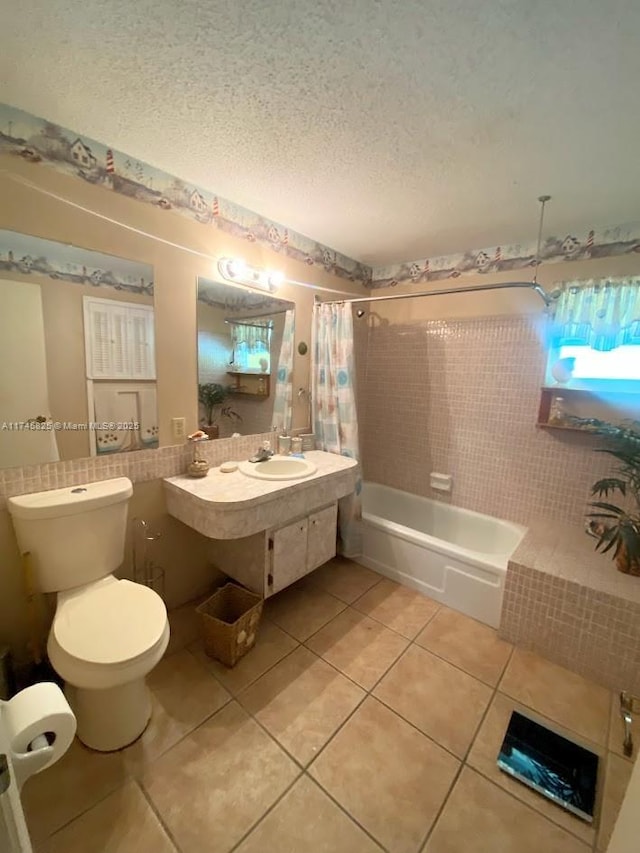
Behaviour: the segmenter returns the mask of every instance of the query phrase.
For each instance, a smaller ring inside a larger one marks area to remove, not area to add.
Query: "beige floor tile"
[[[197,613],[195,608],[203,598],[203,596],[196,601],[191,602],[169,611],[168,615],[170,626],[170,639],[165,657],[182,649],[200,637],[201,633],[201,616]]]
[[[240,695],[239,699],[243,705],[300,763],[305,764],[312,760],[365,695],[362,690],[306,648],[300,647],[283,660]]]
[[[444,801],[460,765],[458,761],[375,699],[368,697],[310,768],[311,775],[366,829],[391,853],[413,853],[418,850]]]
[[[228,852],[277,799],[294,780],[299,771],[295,764],[236,702],[231,702],[150,766],[143,777],[143,785],[174,838],[182,853]]]
[[[351,608],[347,608],[307,641],[307,646],[367,690],[371,689],[407,646],[409,641],[376,621]]]
[[[87,749],[76,739],[66,754],[52,767],[30,778],[22,790],[22,800],[31,837],[35,841],[46,837],[97,803],[125,782],[127,774],[124,758],[120,752],[100,753]]]
[[[374,694],[403,717],[460,758],[465,755],[492,694],[491,688],[476,679],[419,647],[412,645],[387,674],[375,689]]]
[[[604,794],[597,843],[597,851],[605,851],[608,845],[627,787],[633,768],[633,764],[617,755],[609,753],[606,768]]]
[[[87,853],[91,851],[105,853],[176,853],[176,848],[170,840],[137,784],[132,780],[58,832],[41,849],[43,853]]]
[[[308,580],[322,589],[345,602],[350,604],[381,580],[381,575],[351,560],[340,557],[336,557],[307,576]]]
[[[267,600],[265,604],[265,615],[272,621],[289,634],[301,642],[304,641],[345,608],[345,603],[320,589],[310,582],[304,580],[298,582]]]
[[[424,849],[424,853],[589,853],[589,847],[566,831],[551,822],[472,770],[465,766]]]
[[[595,837],[595,829],[585,822],[524,785],[498,768],[496,761],[509,721],[512,711],[516,710],[600,755],[603,753],[603,748],[536,714],[508,697],[498,693],[494,698],[468,756],[467,763],[486,777],[554,822],[589,844],[593,844]],[[598,792],[603,788],[605,758],[600,760]],[[596,802],[596,814],[599,808]]]
[[[412,640],[439,609],[439,604],[431,599],[417,592],[385,578],[354,602],[354,607],[408,638]]]
[[[577,674],[550,662],[533,653],[516,648],[499,685],[499,690],[541,714],[592,741],[606,746],[610,708],[610,691]]]
[[[230,699],[230,695],[205,667],[200,664],[187,650],[182,650],[162,660],[149,676],[148,682],[152,695],[153,708],[151,721],[142,736],[122,753],[131,773],[139,774],[145,766],[171,747],[181,738],[218,710]]]
[[[197,641],[189,647],[190,652],[234,695],[238,694],[299,645],[297,641],[279,628],[269,620],[262,618],[255,646],[230,669],[207,655],[201,642]]]
[[[380,848],[307,777],[302,777],[237,849],[236,853],[312,853],[380,853]]]
[[[495,630],[463,614],[442,606],[434,617],[417,637],[415,642],[488,684],[495,686],[499,680],[510,656],[513,646],[499,638]]]
[[[611,698],[611,712],[608,745],[609,750],[633,763],[640,749],[640,714],[632,714],[633,721],[631,727],[633,743],[633,753],[631,757],[624,756],[623,745],[625,734],[624,725],[620,711],[619,691],[613,691]]]

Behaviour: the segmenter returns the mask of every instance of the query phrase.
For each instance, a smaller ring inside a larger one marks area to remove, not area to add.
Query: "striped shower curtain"
[[[316,445],[319,449],[343,455],[355,459],[359,459],[358,430],[354,385],[355,375],[352,310],[349,303],[333,304],[316,304],[314,308],[313,337],[312,392],[313,416]],[[339,513],[340,551],[344,556],[353,557],[361,553],[362,536],[361,529],[361,482],[359,478],[355,493],[340,500]]]
[[[291,430],[292,422],[293,357],[294,339],[294,310],[286,311],[282,342],[280,352],[277,369],[272,424],[279,432]]]

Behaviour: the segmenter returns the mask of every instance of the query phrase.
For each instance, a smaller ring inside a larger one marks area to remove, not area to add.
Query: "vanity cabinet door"
[[[304,518],[273,531],[270,544],[271,556],[271,577],[273,582],[270,586],[272,594],[279,591],[307,573],[307,541],[308,519]]]
[[[308,519],[307,571],[311,571],[334,557],[336,552],[337,503],[311,514]]]

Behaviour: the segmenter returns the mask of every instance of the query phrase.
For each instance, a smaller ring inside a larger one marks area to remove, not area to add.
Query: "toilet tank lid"
[[[132,496],[132,482],[126,477],[112,479],[12,497],[7,500],[9,512],[13,517],[25,519],[41,519],[61,517],[95,510],[109,505],[127,500]]]

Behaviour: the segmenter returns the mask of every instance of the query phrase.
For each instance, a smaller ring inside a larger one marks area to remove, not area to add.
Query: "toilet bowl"
[[[113,574],[123,560],[128,501],[132,493],[132,483],[125,477],[72,488],[54,490],[7,499],[20,550],[30,553],[36,580],[42,592],[57,592],[56,609],[47,644],[51,664],[65,682],[65,693],[77,719],[79,739],[90,748],[101,751],[120,749],[134,741],[145,729],[151,714],[151,704],[145,678],[162,657],[169,642],[169,626],[165,604],[153,590],[128,580],[116,578]]]

